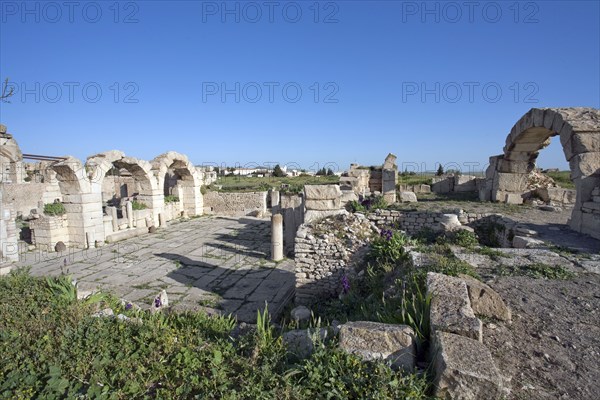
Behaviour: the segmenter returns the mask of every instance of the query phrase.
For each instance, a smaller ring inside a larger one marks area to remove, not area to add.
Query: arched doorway
[[[189,216],[202,215],[203,209],[203,201],[200,189],[202,182],[202,177],[197,171],[195,166],[191,163],[185,155],[174,152],[170,152],[157,156],[152,162],[152,167],[158,181],[158,187],[162,189],[163,200],[169,195],[168,199],[176,199],[177,205],[179,211],[185,211]]]
[[[569,224],[572,229],[600,239],[600,110],[592,108],[533,108],[516,123],[507,137],[505,146],[501,155],[490,157],[490,164],[486,172],[486,184],[481,196],[482,200],[488,200],[519,204],[523,202],[523,196],[526,191],[527,176],[535,167],[535,162],[541,150],[548,145],[551,137],[559,136],[565,156],[570,165],[571,177],[576,187],[576,201]]]
[[[146,161],[130,157],[119,151],[113,150],[88,157],[86,167],[90,174],[94,193],[101,193],[101,208],[103,215],[110,219],[111,223],[104,226],[105,235],[115,232],[122,228],[133,228],[128,221],[130,217],[121,211],[125,206],[127,201],[135,202],[137,207],[136,212],[146,210],[144,214],[153,219],[153,210],[156,206],[156,200],[158,188],[156,180],[151,171],[151,164]],[[141,223],[137,220],[144,220],[145,216],[138,216],[133,219],[133,224],[139,227]],[[115,213],[109,211],[112,206],[119,211]]]

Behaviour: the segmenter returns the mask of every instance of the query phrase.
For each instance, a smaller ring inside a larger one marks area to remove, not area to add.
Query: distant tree
[[[442,165],[440,164],[439,164],[436,174],[438,176],[442,176],[444,174],[444,170]]]
[[[274,167],[273,172],[273,176],[276,177],[285,177],[286,175],[286,174],[281,168],[279,164],[278,164]]]
[[[14,95],[14,89],[12,86],[9,90],[8,85],[8,78],[6,78],[0,95],[0,101],[3,102],[10,103],[9,99],[8,101],[7,99],[12,96]]]
[[[326,175],[328,176],[332,176],[336,174],[334,172],[330,167],[327,171]]]

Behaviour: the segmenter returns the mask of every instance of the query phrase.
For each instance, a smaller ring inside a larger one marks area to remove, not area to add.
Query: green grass
[[[574,189],[575,187],[574,183],[573,182],[570,177],[570,171],[561,171],[557,172],[548,172],[544,174],[550,177],[562,188],[570,189]]]
[[[398,185],[421,185],[419,184],[432,185],[432,178],[436,175],[433,173],[421,173],[412,175],[405,173],[400,173],[398,177]]]
[[[498,275],[505,276],[525,276],[537,279],[568,280],[571,279],[576,275],[574,273],[561,266],[555,266],[542,263],[533,263],[522,266],[510,266],[502,265],[497,268]]]
[[[271,188],[280,189],[282,184],[289,185],[289,192],[301,192],[304,185],[321,184],[334,184],[339,182],[339,176],[307,176],[289,177],[251,177],[229,176],[221,177],[213,184],[209,188],[214,191],[217,186],[222,186],[220,191],[229,192],[242,192],[265,191]]]
[[[188,399],[425,399],[428,383],[424,376],[411,373],[395,372],[382,362],[362,362],[359,358],[339,350],[334,340],[329,343],[316,343],[313,355],[305,360],[299,360],[286,351],[280,332],[270,323],[267,312],[260,316],[256,329],[233,339],[231,334],[235,324],[233,318],[222,316],[209,316],[204,313],[159,313],[152,315],[148,312],[127,307],[112,296],[99,296],[84,302],[76,300],[68,278],[36,278],[21,270],[0,278],[0,398],[87,398],[132,399],[153,398]],[[110,306],[116,314],[121,313],[132,319],[128,321],[108,317],[96,318],[90,314]]]
[[[501,258],[508,258],[512,257],[508,254],[494,249],[486,246],[483,246],[478,248],[474,249],[475,253],[487,256],[491,258],[492,260],[497,261]]]

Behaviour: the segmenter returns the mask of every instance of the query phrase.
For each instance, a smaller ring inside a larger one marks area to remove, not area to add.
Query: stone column
[[[271,190],[270,195],[271,202],[272,212],[273,215],[278,213],[279,212],[280,198],[280,192],[276,190]]]
[[[273,261],[279,261],[283,259],[283,218],[281,214],[273,215],[271,220],[272,226],[271,225],[272,230],[271,241],[272,239],[271,248],[271,255]]]
[[[127,215],[128,226],[129,228],[133,228],[133,212],[132,203],[131,201],[127,201],[126,205]]]
[[[118,219],[117,208],[112,206],[110,207],[108,207],[108,212],[109,214],[112,218],[112,224],[113,232],[117,232],[119,229]]]

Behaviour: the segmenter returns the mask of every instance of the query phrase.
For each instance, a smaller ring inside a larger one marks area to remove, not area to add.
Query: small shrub
[[[143,210],[148,208],[146,204],[137,200],[133,200],[132,203],[132,209],[135,210]]]
[[[257,191],[269,191],[271,189],[271,185],[265,182],[261,183],[260,183],[257,188]]]
[[[474,233],[466,230],[459,230],[452,233],[450,237],[450,243],[466,248],[472,248],[479,244],[479,241]]]
[[[66,210],[62,202],[55,202],[53,203],[48,203],[44,205],[44,214],[52,216],[58,216],[66,214]]]
[[[352,212],[364,212],[366,211],[366,207],[362,204],[359,202],[355,200],[354,200],[349,203],[350,208]]]
[[[371,244],[371,248],[369,254],[369,258],[377,264],[395,264],[404,261],[409,257],[404,247],[413,243],[411,239],[403,233],[396,231],[383,229],[381,232],[380,236],[375,238]]]
[[[167,203],[177,203],[181,200],[176,196],[172,195],[168,195],[164,197],[164,202]],[[204,187],[203,185],[202,187]]]
[[[413,238],[422,244],[431,244],[436,243],[436,239],[440,236],[440,234],[429,227],[424,227],[424,228],[420,230],[417,234],[413,235]]]
[[[388,208],[388,205],[383,196],[375,196],[370,208],[371,210],[384,209]]]

